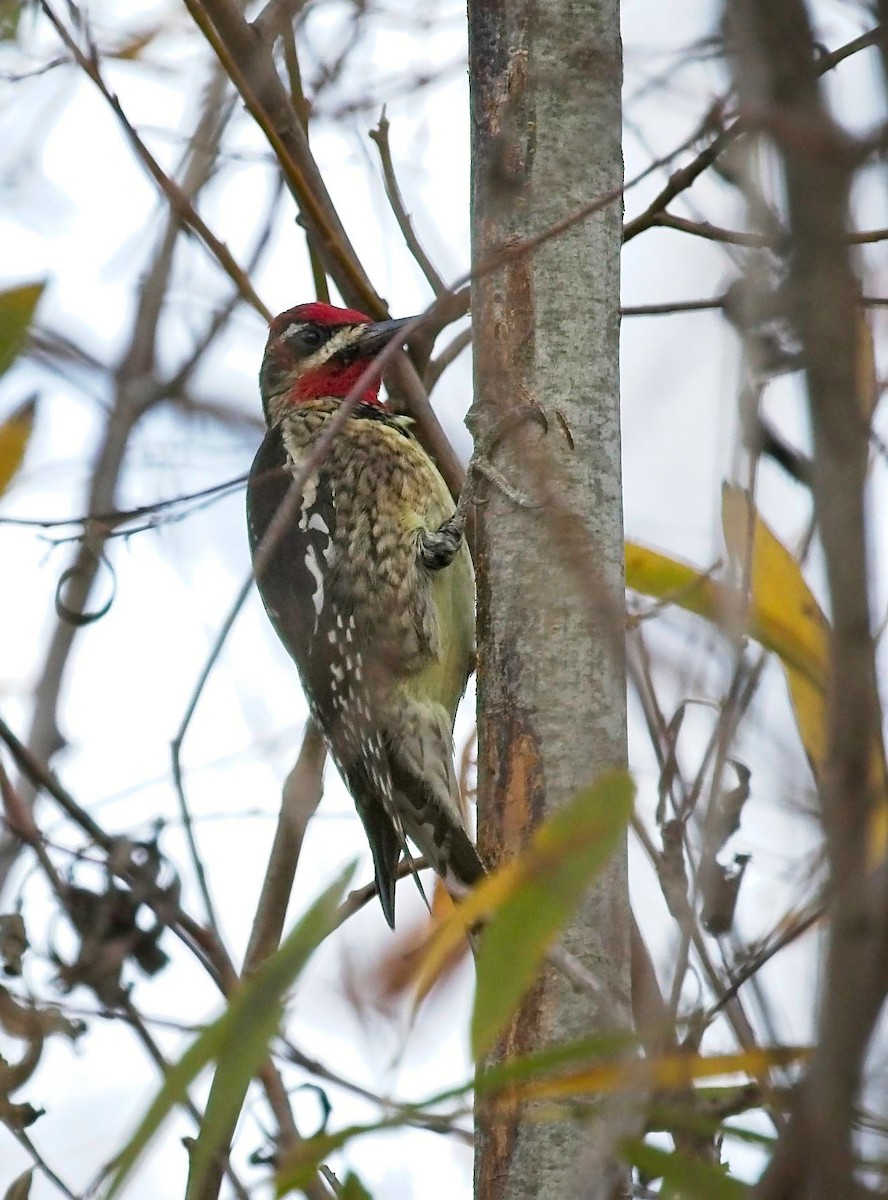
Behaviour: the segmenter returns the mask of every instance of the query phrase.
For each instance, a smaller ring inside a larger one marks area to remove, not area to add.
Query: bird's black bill
[[[390,342],[397,339],[400,332],[416,319],[415,316],[378,322],[368,325],[361,334],[355,345],[362,355],[370,357],[378,353]]]

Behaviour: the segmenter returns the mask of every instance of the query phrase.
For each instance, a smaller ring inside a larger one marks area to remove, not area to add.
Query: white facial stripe
[[[301,360],[300,367],[300,374],[307,373],[316,369],[321,366],[333,356],[353,343],[366,327],[365,325],[349,325],[340,329],[327,342],[311,355]],[[287,327],[281,336],[285,339],[298,333],[301,329],[305,328],[305,324],[294,323]]]
[[[320,535],[309,542],[306,549],[305,564],[315,583],[312,598],[314,610],[314,631],[317,635],[319,619],[323,610],[325,598],[324,574],[332,559],[334,551],[329,528],[322,513],[314,508],[319,486],[319,476],[314,472],[306,481],[303,488],[303,500],[298,525],[304,533]],[[319,550],[324,562],[322,567],[319,557]]]

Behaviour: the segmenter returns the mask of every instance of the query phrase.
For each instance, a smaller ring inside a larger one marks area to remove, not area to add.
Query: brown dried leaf
[[[413,1001],[417,1009],[436,986],[451,976],[469,952],[469,943],[464,938],[452,948],[440,974],[428,984],[416,983],[424,952],[430,940],[445,921],[452,916],[454,905],[442,881],[436,878],[430,914],[421,924],[406,928],[397,934],[391,948],[383,957],[375,974],[375,984],[379,997],[387,1006],[416,989]]]
[[[3,972],[8,976],[17,977],[22,974],[22,962],[23,956],[28,947],[28,942],[23,918],[20,913],[0,914],[0,961],[2,961]]]
[[[33,1168],[29,1168],[19,1176],[13,1182],[4,1194],[4,1200],[29,1200],[32,1180],[33,1178]]]
[[[671,915],[678,921],[683,921],[688,913],[688,884],[683,843],[684,825],[682,821],[675,819],[664,823],[661,827],[662,851],[657,864],[658,875],[662,891]]]
[[[701,921],[707,932],[714,936],[723,936],[730,932],[732,926],[740,888],[746,868],[750,860],[750,854],[736,854],[732,866],[726,867],[716,861],[712,865],[711,869],[701,873],[701,884],[702,902]]]
[[[23,1003],[12,996],[7,989],[0,987],[0,1026],[11,1037],[23,1039],[32,1039],[37,1036],[61,1035],[73,1041],[82,1035],[86,1027],[83,1021],[69,1018],[55,1006],[42,1007],[32,1003]]]
[[[28,1103],[15,1103],[11,1102],[0,1095],[0,1123],[14,1132],[21,1132],[35,1122],[39,1117],[43,1115],[45,1110],[36,1108]]]

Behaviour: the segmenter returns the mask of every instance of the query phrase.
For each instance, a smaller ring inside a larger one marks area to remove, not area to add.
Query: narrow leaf
[[[16,1178],[4,1194],[3,1200],[29,1200],[31,1192],[31,1186],[33,1178],[33,1168],[30,1168]]]
[[[517,860],[512,889],[504,896],[480,937],[477,956],[477,984],[471,1034],[472,1050],[476,1060],[484,1055],[508,1023],[537,974],[545,954],[587,890],[622,841],[632,813],[634,789],[631,779],[624,771],[612,771],[581,791],[567,806],[554,814],[536,831],[526,851]]]
[[[801,1060],[810,1052],[806,1047],[787,1047],[757,1048],[732,1054],[705,1056],[683,1052],[669,1052],[650,1058],[613,1059],[550,1079],[533,1080],[515,1088],[513,1094],[523,1099],[563,1099],[582,1095],[634,1091],[684,1091],[698,1079],[738,1073],[759,1076],[772,1067],[786,1066]]]
[[[738,488],[724,486],[722,502],[722,519],[725,542],[731,557],[747,569],[751,596],[749,633],[757,640],[778,654],[787,669],[803,676],[818,688],[824,687],[828,665],[829,626],[824,615],[804,578],[800,564],[759,516],[746,492]]]
[[[373,1200],[371,1195],[358,1176],[350,1171],[346,1176],[339,1191],[338,1200]]]
[[[829,624],[803,577],[800,564],[759,516],[747,494],[738,488],[725,487],[723,495],[723,521],[725,540],[730,553],[748,568],[751,595],[750,634],[780,656],[786,670],[788,686],[802,741],[815,774],[822,775],[827,755],[828,721],[826,687],[829,665]],[[885,754],[879,732],[871,754],[869,786],[875,799],[869,829],[869,867],[875,868],[888,854],[888,783],[885,776]]]
[[[609,1031],[570,1042],[552,1046],[528,1055],[505,1059],[476,1072],[474,1088],[476,1096],[480,1098],[504,1089],[513,1090],[516,1085],[557,1074],[563,1077],[567,1068],[597,1060],[613,1061],[614,1055],[637,1051],[639,1044],[637,1035],[623,1031]]]
[[[473,1046],[488,1045],[521,1001],[549,945],[619,841],[631,817],[632,784],[625,772],[611,772],[585,790],[536,831],[527,849],[476,885],[430,937],[416,967],[416,990],[424,995],[451,960],[467,933],[519,896],[526,883],[535,898],[541,898],[538,911],[518,898],[516,911],[505,918],[485,950],[487,931],[481,936],[478,955],[478,981],[473,1018]],[[508,958],[508,970],[503,981],[496,978],[504,953]]]
[[[201,1033],[177,1064],[172,1066],[159,1093],[117,1160],[115,1171],[104,1197],[108,1200],[119,1194],[135,1165],[171,1111],[186,1099],[187,1089],[199,1073],[215,1059],[219,1064],[203,1126],[193,1149],[190,1179],[195,1190],[230,1123],[239,1112],[249,1083],[267,1056],[268,1046],[280,1022],[285,994],[304,967],[311,954],[334,927],[338,905],[355,869],[349,866],[303,916],[275,954],[269,958],[256,975],[241,985],[232,997],[224,1013]]]
[[[684,1200],[742,1200],[750,1194],[749,1187],[726,1173],[726,1168],[699,1161],[678,1152],[670,1152],[640,1141],[624,1143],[623,1153],[628,1162],[650,1178],[662,1178],[665,1186],[676,1190]]]
[[[303,1190],[309,1186],[316,1175],[320,1164],[334,1152],[340,1149],[355,1137],[399,1127],[403,1124],[403,1117],[394,1117],[363,1125],[353,1125],[332,1133],[322,1133],[303,1140],[285,1151],[278,1162],[275,1179],[276,1197],[283,1197],[292,1192]],[[364,1195],[365,1191],[353,1192],[356,1200]]]
[[[746,616],[745,632],[778,655],[783,664],[802,742],[815,770],[822,769],[826,720],[824,689],[828,662],[829,625],[804,579],[800,565],[757,514],[746,495],[738,489],[727,487],[723,496],[723,522],[725,541],[733,558],[743,564],[749,559],[747,572],[751,592],[747,605],[737,590],[725,586],[689,565],[628,542],[626,548],[626,586],[665,602],[676,604],[721,626]]]
[[[0,292],[0,375],[6,372],[15,360],[24,343],[33,314],[45,286],[43,281],[20,286]]]
[[[625,568],[627,588],[652,597],[666,603],[672,603],[717,623],[731,597],[729,591],[709,575],[688,564],[632,542],[625,544]]]
[[[0,497],[5,492],[22,464],[33,427],[36,399],[32,397],[11,414],[4,422],[0,423]]]

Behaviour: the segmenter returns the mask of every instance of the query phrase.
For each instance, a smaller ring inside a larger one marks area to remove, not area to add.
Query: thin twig
[[[347,1092],[376,1105],[388,1116],[402,1117],[405,1124],[442,1135],[455,1137],[467,1145],[474,1144],[474,1136],[471,1131],[455,1126],[450,1118],[444,1117],[416,1115],[415,1106],[402,1104],[386,1096],[373,1091],[331,1069],[317,1059],[305,1053],[287,1039],[281,1039],[286,1059],[317,1078],[341,1088]],[[402,877],[407,877],[411,873],[407,870]]]
[[[191,229],[233,282],[244,300],[268,321],[272,315],[258,296],[249,280],[227,248],[212,232],[194,208],[185,191],[167,176],[143,142],[125,114],[118,99],[107,87],[98,68],[97,61],[86,56],[52,9],[47,0],[41,0],[41,8],[78,65],[96,86],[113,111],[136,155],[166,198],[171,209],[184,224]]]
[[[210,499],[214,500],[226,498],[230,493],[243,487],[248,478],[245,473],[233,478],[190,493],[125,510],[119,510],[66,518],[36,518],[0,517],[0,524],[46,529],[80,526],[87,528],[102,527],[103,532],[108,533],[119,526],[127,525],[134,521],[194,502]]]
[[[773,246],[775,240],[767,235],[753,232],[731,230],[714,225],[708,222],[694,221],[663,211],[652,215],[651,226],[671,229],[715,242],[754,248]]]
[[[472,328],[468,327],[456,335],[440,353],[437,357],[429,361],[423,380],[426,390],[431,393],[444,372],[472,342]]]
[[[277,73],[271,51],[272,37],[265,41],[262,27],[251,27],[233,0],[185,0],[189,13],[216,54],[275,153],[289,187],[298,203],[300,211],[311,229],[328,268],[347,302],[380,319],[386,315],[384,307],[367,277],[340,221],[308,145],[302,124]]]
[[[221,989],[229,987],[232,979],[236,978],[230,963],[216,938],[180,908],[171,904],[169,897],[154,887],[152,882],[139,875],[139,883],[146,902],[191,950]],[[114,847],[115,839],[99,826],[57,779],[24,745],[0,716],[0,739],[7,747],[19,770],[35,789],[44,791],[95,844],[108,854]]]
[[[651,316],[661,316],[689,312],[720,310],[724,305],[724,296],[720,296],[709,299],[655,303],[643,305],[621,306],[621,316],[625,318]]]
[[[81,1196],[74,1192],[48,1164],[27,1133],[23,1130],[13,1130],[13,1135],[21,1146],[30,1156],[37,1167],[56,1188],[69,1200],[82,1200]]]
[[[302,844],[308,824],[321,800],[326,746],[317,725],[310,718],[306,725],[300,751],[295,765],[284,783],[278,822],[248,945],[245,953],[242,975],[247,976],[258,969],[279,944]]]
[[[413,226],[410,216],[407,212],[398,183],[392,158],[389,137],[390,124],[383,108],[377,128],[369,131],[369,137],[376,145],[380,155],[385,191],[394,216],[408,249],[422,272],[435,296],[439,297],[448,289],[420,243]]]
[[[753,248],[765,248],[779,245],[779,240],[768,234],[727,229],[704,221],[695,221],[663,211],[654,215],[651,222],[653,226],[671,229],[704,239],[716,242]],[[888,240],[888,228],[852,231],[847,234],[848,245],[874,244]]]
[[[702,174],[712,166],[728,145],[748,130],[748,126],[742,116],[736,119],[726,128],[721,129],[707,146],[689,163],[672,174],[663,189],[640,215],[628,222],[624,228],[624,244],[655,224],[658,214],[662,213],[675,198],[690,188]],[[831,53],[822,56],[815,66],[815,73],[821,75],[833,69],[848,57],[877,43],[879,36],[878,27],[863,34]],[[691,140],[696,140],[705,132],[702,128]]]
[[[285,64],[289,81],[291,103],[300,120],[307,140],[309,136],[309,120],[311,109],[303,88],[302,77],[292,20],[284,23],[281,29]],[[305,228],[305,236],[317,301],[330,303],[330,295],[326,272],[313,235],[309,230]],[[259,29],[263,13],[255,22],[255,27]]]

